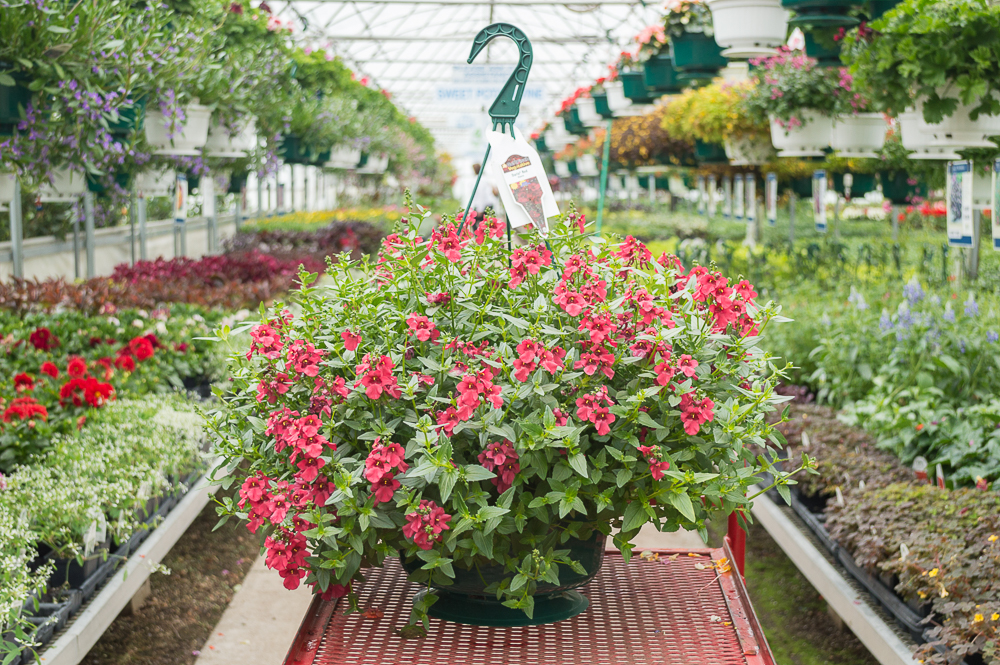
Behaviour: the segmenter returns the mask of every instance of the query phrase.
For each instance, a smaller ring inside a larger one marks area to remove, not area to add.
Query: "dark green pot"
[[[851,199],[862,197],[876,188],[875,174],[853,174],[853,182],[851,188]],[[840,173],[834,173],[832,177],[835,190],[842,195],[845,195],[844,180],[844,174]]]
[[[231,174],[227,191],[228,194],[240,194],[247,181],[248,175],[247,171],[240,173],[235,173]]]
[[[873,21],[879,18],[900,3],[901,0],[869,0],[865,4],[866,13],[868,14],[869,21]]]
[[[103,179],[97,177],[87,173],[87,190],[100,196],[106,196],[110,194],[109,189],[104,183]],[[121,172],[123,173],[116,173],[114,177],[115,183],[124,190],[130,190],[133,178],[131,173]]]
[[[608,98],[606,93],[592,93],[592,98],[594,99],[595,109],[604,119],[613,119],[613,113],[609,107]]]
[[[653,96],[649,90],[645,85],[643,72],[625,72],[619,75],[623,85],[623,94],[634,103],[639,104],[652,104],[658,96]]]
[[[557,549],[570,549],[569,558],[579,561],[587,572],[584,576],[574,572],[567,566],[559,565],[560,584],[539,583],[535,594],[533,617],[529,619],[521,610],[504,607],[494,594],[488,594],[483,590],[490,585],[512,575],[500,565],[489,562],[472,569],[461,568],[458,564],[454,564],[455,580],[453,585],[434,587],[434,592],[439,598],[430,608],[428,613],[435,618],[460,624],[505,627],[550,624],[567,619],[586,611],[590,601],[575,589],[593,580],[603,563],[606,537],[595,531],[593,537],[587,540],[570,539],[567,543],[557,545]],[[409,574],[417,570],[425,563],[416,557],[408,561],[401,558],[403,567]],[[421,591],[419,597],[427,592]]]
[[[201,176],[189,172],[186,175],[188,186],[188,191],[190,192],[200,187],[200,182]]]
[[[283,161],[289,164],[301,164],[306,165],[321,164],[330,159],[331,149],[322,150],[310,145],[306,145],[298,135],[290,134],[282,138],[279,154]]]
[[[894,204],[899,205],[910,203],[914,196],[926,197],[928,191],[926,183],[919,181],[913,185],[909,184],[910,175],[903,171],[880,171],[879,176],[882,186],[883,196]]]
[[[695,141],[694,155],[696,160],[699,164],[710,163],[727,163],[728,159],[726,155],[724,146],[720,144],[714,144],[705,142],[700,140]]]
[[[643,73],[645,86],[659,93],[668,94],[676,94],[682,92],[683,84],[678,78],[678,73],[674,66],[673,58],[667,54],[659,54],[651,58],[644,64]]]
[[[142,131],[144,127],[144,123],[146,107],[146,98],[144,97],[134,102],[132,106],[119,110],[119,120],[115,122],[108,122],[109,132],[114,135],[123,136],[136,132]]]
[[[563,116],[564,125],[567,132],[579,136],[586,136],[589,130],[580,121],[578,109],[574,106],[565,112]]]
[[[571,160],[567,162],[568,169],[571,175],[578,176],[579,172],[576,160]]]
[[[11,135],[22,118],[20,110],[26,110],[31,101],[32,94],[29,89],[19,84],[23,77],[15,76],[15,80],[18,84],[12,87],[0,85],[0,135]],[[0,65],[0,70],[4,69]]]
[[[792,191],[800,198],[805,199],[810,199],[813,195],[812,176],[805,176],[803,177],[792,179],[789,186]]]
[[[370,155],[366,152],[362,152],[358,163],[356,168],[360,168],[364,167],[367,163]]]
[[[812,31],[808,31],[804,33],[805,43],[805,51],[806,55],[817,60],[820,65],[825,66],[838,66],[841,64],[840,55],[842,46],[842,42],[836,42],[832,48],[828,48],[820,44],[816,39]]]
[[[677,75],[678,80],[685,81],[696,79],[712,78],[722,68],[728,65],[727,59],[721,54],[723,49],[715,41],[713,37],[707,36],[702,33],[686,33],[678,37],[672,38],[674,66],[680,71]]]
[[[655,179],[655,186],[657,190],[668,191],[670,187],[669,182],[669,178],[664,176],[656,176]]]
[[[796,16],[789,21],[789,26],[799,26],[804,25],[834,27],[850,27],[858,24],[859,20],[849,15],[849,11],[860,3],[853,0],[782,0],[782,6],[795,12]]]
[[[548,148],[546,144],[544,136],[538,136],[540,138],[534,139],[535,149],[540,153],[548,152]]]

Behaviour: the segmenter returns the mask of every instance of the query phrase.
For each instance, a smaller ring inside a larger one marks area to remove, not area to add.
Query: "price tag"
[[[746,219],[748,223],[753,223],[756,218],[756,179],[753,174],[748,173],[744,175],[745,184],[746,208]]]
[[[734,212],[734,218],[737,222],[743,220],[744,216],[745,195],[744,192],[744,179],[741,174],[737,174],[734,178],[734,192],[733,196]]]
[[[174,196],[174,222],[180,224],[185,223],[188,215],[188,181],[185,173],[176,173],[176,184]]]
[[[713,219],[717,213],[717,176],[711,173],[708,177],[707,194],[708,198],[707,202],[708,216]]]
[[[776,173],[768,173],[766,177],[766,199],[767,217],[769,225],[776,226],[777,216],[778,182]]]
[[[947,173],[945,198],[946,204],[946,212],[947,234],[949,245],[959,247],[972,247],[974,230],[973,215],[973,181],[972,162],[968,160],[949,162],[946,167]]]
[[[548,218],[559,214],[559,210],[537,151],[526,140],[516,127],[514,137],[494,130],[489,133],[490,151],[490,163],[500,183],[498,190],[511,228],[519,228],[531,223],[545,235],[548,231]]]
[[[827,189],[827,175],[825,170],[816,170],[813,175],[813,206],[815,227],[818,233],[825,233],[827,229],[826,206],[825,201]]]

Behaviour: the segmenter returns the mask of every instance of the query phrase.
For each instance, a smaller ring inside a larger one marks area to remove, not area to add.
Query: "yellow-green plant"
[[[663,121],[663,126],[672,136],[711,143],[721,143],[730,138],[743,137],[766,136],[769,130],[766,119],[750,113],[743,102],[750,85],[716,82],[707,86],[686,91],[669,103]]]

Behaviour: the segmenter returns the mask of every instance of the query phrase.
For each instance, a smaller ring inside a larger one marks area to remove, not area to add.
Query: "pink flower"
[[[316,350],[313,345],[302,340],[295,340],[289,348],[288,357],[288,363],[294,368],[295,372],[310,377],[316,377],[319,372],[319,364],[325,352]]]
[[[598,407],[591,415],[591,421],[595,424],[598,435],[607,435],[610,431],[610,425],[617,419],[614,415],[610,413],[609,409],[605,407]]]
[[[699,364],[689,354],[682,354],[678,362],[678,369],[686,376],[690,378],[695,376],[696,370]]]
[[[435,324],[427,317],[413,312],[407,319],[406,322],[410,330],[410,334],[417,338],[420,342],[434,341],[439,337],[440,331],[436,329]]]
[[[490,479],[501,493],[505,491],[512,486],[515,476],[520,470],[519,457],[511,442],[505,439],[501,442],[494,442],[487,445],[486,449],[479,454],[478,460],[483,467],[496,473],[498,477]]]
[[[433,501],[429,500],[422,500],[419,506],[412,512],[405,516],[407,522],[402,528],[404,537],[411,539],[421,549],[430,550],[434,543],[440,541],[442,531],[451,529],[447,523],[452,517]]]
[[[255,352],[269,359],[275,360],[279,357],[284,344],[279,333],[269,325],[261,325],[254,328],[250,334],[252,341],[251,347],[247,354],[248,361]]]
[[[401,487],[401,483],[391,474],[385,474],[376,482],[372,486],[373,495],[375,499],[375,504],[384,503],[391,501],[396,490]]]
[[[345,344],[345,348],[349,351],[353,351],[357,349],[362,337],[354,334],[349,330],[346,329],[340,334]]]

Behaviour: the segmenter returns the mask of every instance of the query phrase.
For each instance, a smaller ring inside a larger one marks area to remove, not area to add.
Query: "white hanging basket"
[[[922,113],[913,109],[908,109],[904,112],[900,113],[897,120],[902,144],[906,150],[911,151],[909,158],[919,160],[957,160],[962,158],[953,149],[939,146],[932,146],[933,136],[925,127],[926,123],[922,120]]]
[[[387,170],[389,159],[388,155],[382,154],[380,155],[370,155],[364,167],[358,168],[357,173],[364,174],[379,174],[383,173]]]
[[[922,131],[929,134],[931,146],[953,150],[959,150],[969,148],[994,148],[998,146],[987,137],[1000,135],[1000,116],[990,116],[980,115],[975,121],[971,120],[969,111],[975,106],[959,103],[954,113],[940,122],[932,124],[923,121],[923,100],[916,100],[916,110],[920,117]],[[944,91],[938,91],[943,95],[955,95]]]
[[[878,113],[861,113],[835,117],[831,139],[831,146],[841,157],[856,158],[875,158],[884,145],[887,124],[882,114]]]
[[[255,124],[255,120],[251,118],[243,130],[234,136],[230,136],[228,130],[215,120],[211,124],[206,142],[204,146],[204,152],[206,156],[225,158],[242,158],[257,147],[257,138]]]
[[[576,160],[578,174],[581,176],[599,176],[600,170],[595,155],[589,154],[580,156]]]
[[[147,198],[158,197],[171,196],[176,182],[176,173],[170,169],[166,169],[161,171],[147,171],[140,174],[138,181],[138,188],[141,195]]]
[[[609,108],[616,117],[620,117],[635,113],[629,111],[635,106],[640,106],[633,103],[631,99],[627,98],[624,94],[622,81],[611,81],[604,84],[607,96]]]
[[[587,127],[594,127],[603,125],[605,121],[596,110],[594,99],[590,97],[582,97],[577,100],[576,104],[580,120],[583,125]]]
[[[361,159],[361,150],[351,148],[344,147],[331,150],[331,159],[324,165],[326,168],[339,169],[354,169]]]
[[[546,144],[552,151],[558,151],[562,149],[577,138],[566,131],[563,123],[557,117],[556,121],[551,124],[549,129],[546,133]]]
[[[170,136],[171,127],[165,116],[159,111],[147,111],[145,123],[146,137],[155,154],[181,156],[198,156],[208,139],[211,111],[208,107],[193,104],[182,108],[185,119],[184,125],[175,127],[174,137]]]
[[[770,116],[771,140],[773,145],[779,152],[778,157],[821,157],[825,154],[823,150],[830,145],[833,131],[833,119],[811,110],[803,110],[800,115],[804,125],[791,129],[784,128],[774,116]]]
[[[8,203],[13,200],[15,191],[15,183],[16,175],[12,173],[6,173],[0,172],[0,203]]]
[[[554,164],[556,175],[561,178],[570,178],[571,174],[567,163],[562,161],[555,161]]]
[[[705,0],[712,14],[716,42],[725,49],[721,54],[730,59],[746,59],[774,54],[775,48],[784,44],[787,33],[788,12],[782,6],[780,0]]]
[[[43,202],[75,202],[86,190],[86,174],[72,170],[67,167],[63,167],[53,172],[51,185],[47,179],[42,181],[39,186],[39,199]]]
[[[731,164],[740,166],[764,164],[775,157],[775,151],[768,138],[757,136],[741,136],[728,139],[724,142],[725,152]]]

